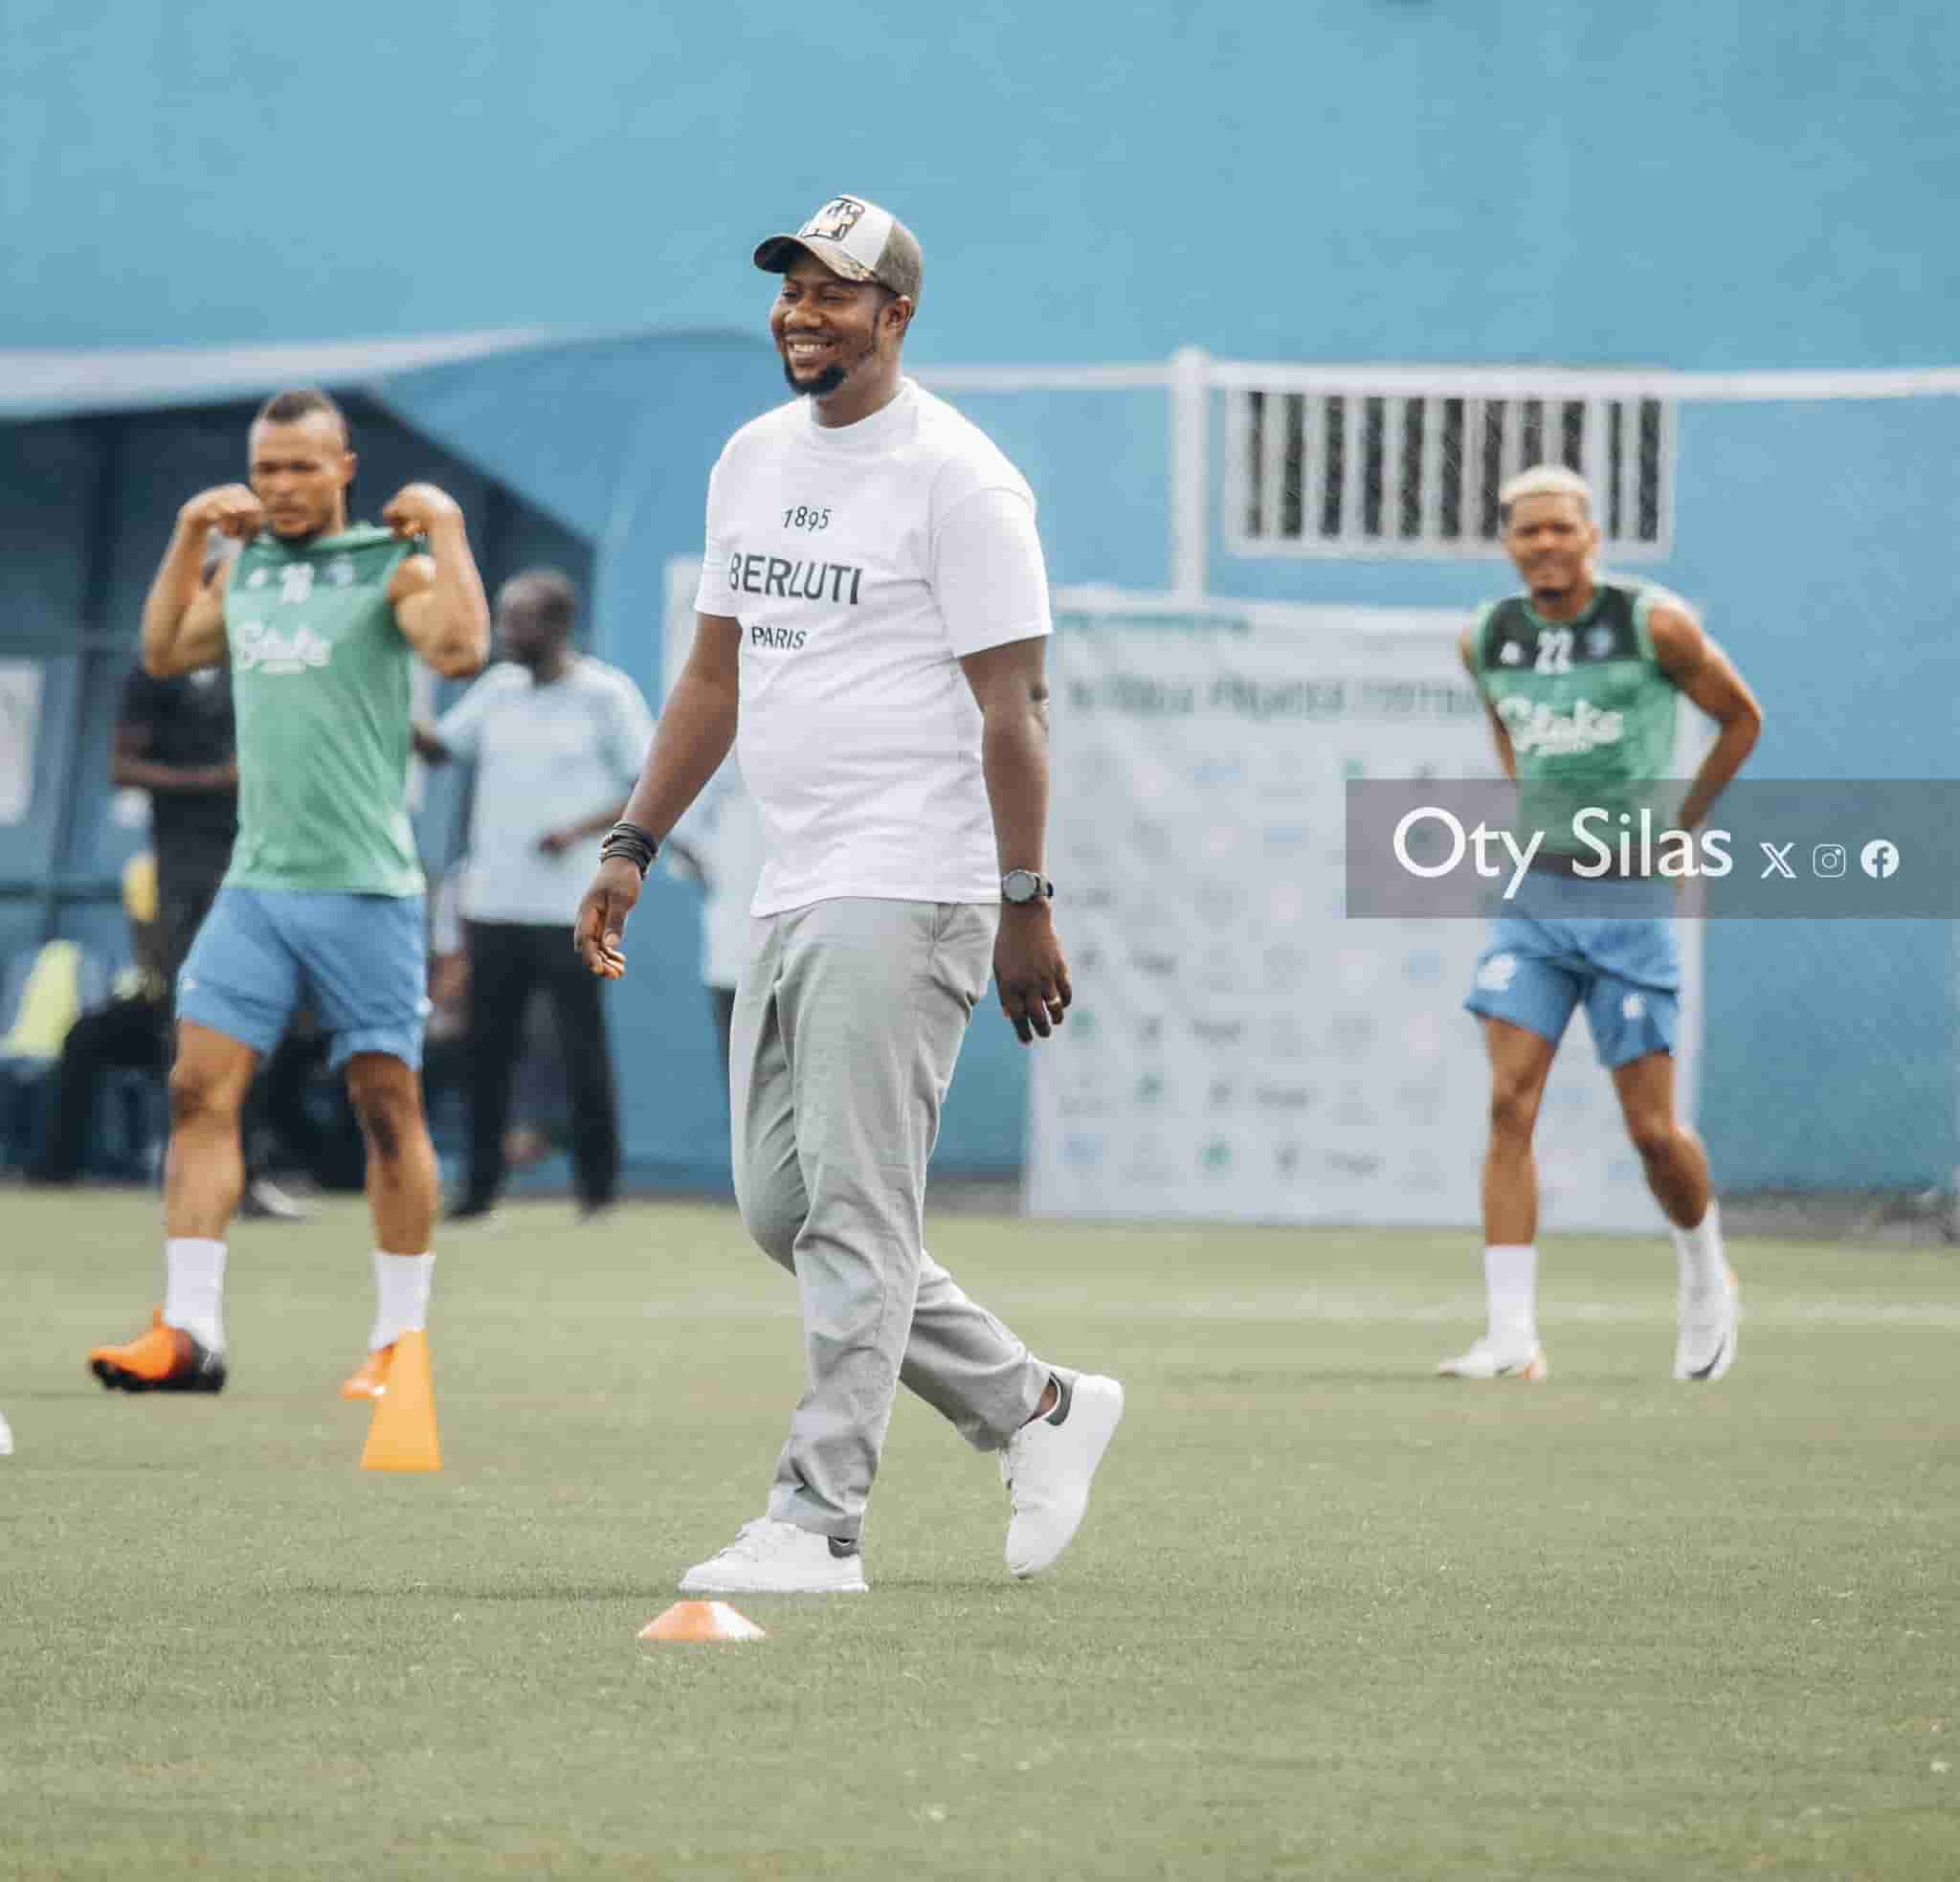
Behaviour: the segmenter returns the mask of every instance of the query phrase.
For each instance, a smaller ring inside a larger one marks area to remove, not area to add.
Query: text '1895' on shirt
[[[906,380],[891,403],[855,426],[823,428],[806,400],[780,406],[734,434],[712,473],[699,610],[741,624],[739,764],[759,809],[768,854],[751,912],[762,916],[837,897],[997,903],[1000,867],[981,765],[981,716],[960,658],[1053,631],[1033,495],[1022,476],[990,439],[953,408]]]

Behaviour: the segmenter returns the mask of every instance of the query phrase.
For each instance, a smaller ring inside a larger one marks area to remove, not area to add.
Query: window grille
[[[1559,392],[1466,395],[1463,386],[1413,390],[1401,390],[1320,392],[1240,386],[1228,392],[1227,535],[1234,552],[1250,555],[1454,557],[1500,555],[1498,492],[1505,479],[1532,463],[1559,462],[1576,471],[1591,483],[1607,551],[1620,559],[1662,556],[1670,543],[1675,425],[1672,402],[1649,396],[1578,395]]]

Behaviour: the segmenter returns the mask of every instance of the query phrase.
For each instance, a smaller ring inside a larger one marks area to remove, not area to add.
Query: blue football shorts
[[[298,1007],[309,1003],[332,1040],[329,1066],[337,1070],[357,1053],[382,1053],[419,1068],[428,1012],[426,923],[423,897],[266,889],[222,886],[199,930],[177,980],[177,1016],[228,1035],[265,1056],[279,1042]]]
[[[1588,881],[1543,872],[1527,872],[1514,898],[1495,921],[1464,1006],[1474,1014],[1507,1021],[1558,1043],[1576,1006],[1583,1002],[1600,1063],[1611,1069],[1674,1047],[1679,1019],[1681,962],[1673,882],[1647,880]]]

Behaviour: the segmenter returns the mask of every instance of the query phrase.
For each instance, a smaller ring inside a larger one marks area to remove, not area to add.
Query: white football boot
[[[1055,1413],[1036,1418],[1016,1431],[1002,1455],[1001,1475],[1009,1492],[1012,1515],[1005,1545],[1005,1560],[1013,1577],[1025,1579],[1050,1568],[1071,1543],[1085,1514],[1092,1481],[1125,1411],[1125,1390],[1116,1378],[1080,1374],[1068,1382],[1056,1374],[1060,1400]]]
[[[4,1415],[0,1413],[0,1457],[5,1457],[12,1454],[14,1446],[12,1432]]]
[[[1736,1357],[1740,1315],[1738,1284],[1732,1269],[1725,1265],[1723,1285],[1703,1294],[1682,1289],[1678,1296],[1678,1334],[1673,1376],[1677,1381],[1712,1381],[1722,1379]]]
[[[867,1593],[859,1547],[766,1515],[744,1525],[731,1544],[687,1572],[678,1585],[684,1595]]]
[[[1533,1338],[1494,1338],[1488,1334],[1478,1339],[1465,1353],[1442,1361],[1437,1367],[1437,1376],[1481,1380],[1518,1378],[1538,1382],[1548,1377],[1544,1348]]]

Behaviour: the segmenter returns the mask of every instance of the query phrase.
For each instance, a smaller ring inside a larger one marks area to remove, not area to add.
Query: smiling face
[[[1503,530],[1503,545],[1536,603],[1553,607],[1584,593],[1592,583],[1593,559],[1601,544],[1601,533],[1579,496],[1566,492],[1542,491],[1518,497],[1510,505]]]
[[[280,538],[297,541],[344,530],[346,521],[346,493],[357,464],[339,421],[330,413],[315,410],[293,421],[259,420],[253,426],[249,440],[249,482],[266,511],[271,529]]]
[[[807,253],[793,261],[784,276],[770,317],[770,328],[791,391],[816,399],[820,407],[863,408],[860,416],[883,403],[897,388],[901,345],[914,303],[874,282],[848,282]]]

